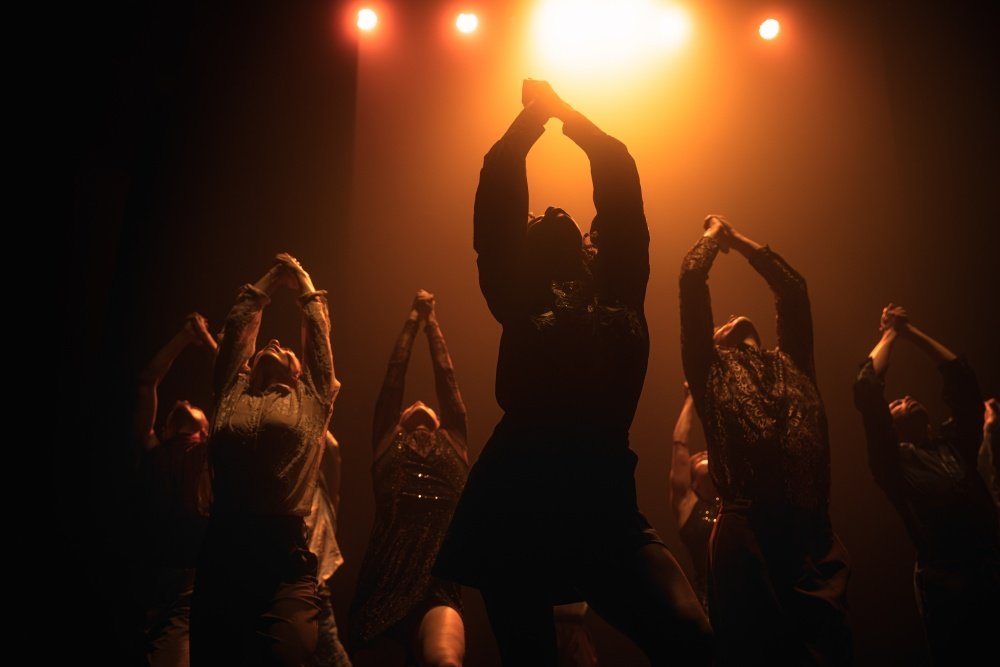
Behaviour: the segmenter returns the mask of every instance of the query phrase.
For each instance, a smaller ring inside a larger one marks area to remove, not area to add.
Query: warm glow
[[[376,27],[378,20],[376,13],[372,9],[364,8],[358,12],[357,24],[358,28],[364,31],[370,31]]]
[[[545,61],[562,69],[571,68],[580,71],[606,70],[616,68],[632,70],[665,47],[672,48],[684,42],[690,33],[690,20],[683,10],[647,0],[550,0],[541,4],[536,13],[534,25],[536,45],[540,55]]]
[[[460,13],[456,20],[456,26],[459,31],[465,33],[470,33],[476,30],[478,26],[478,19],[476,15],[472,13]]]
[[[771,18],[764,21],[759,28],[759,33],[761,37],[767,40],[774,39],[779,34],[780,28],[779,22],[775,19]]]

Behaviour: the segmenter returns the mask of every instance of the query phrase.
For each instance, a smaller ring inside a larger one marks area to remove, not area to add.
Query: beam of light
[[[364,8],[358,11],[357,20],[357,25],[360,30],[365,31],[370,31],[374,29],[378,22],[378,18],[375,12],[369,8]]]
[[[759,33],[762,38],[766,40],[772,40],[780,33],[780,24],[776,19],[770,18],[761,23],[759,27]]]
[[[478,17],[473,13],[460,13],[456,20],[456,27],[460,32],[468,34],[474,32],[478,26]]]
[[[534,18],[534,38],[538,55],[547,65],[560,69],[592,72],[618,69],[619,73],[632,71],[641,67],[664,48],[675,48],[686,40],[690,32],[690,22],[685,12],[678,8],[647,0],[549,0],[539,5]]]

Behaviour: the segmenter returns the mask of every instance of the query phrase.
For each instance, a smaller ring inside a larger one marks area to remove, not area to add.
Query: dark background
[[[472,455],[477,455],[499,414],[491,395],[498,329],[478,295],[471,244],[471,205],[481,157],[518,111],[520,78],[535,75],[505,57],[522,12],[502,3],[482,3],[482,41],[462,53],[436,27],[448,3],[429,3],[419,10],[391,8],[380,46],[357,44],[343,24],[354,5],[332,2],[216,4],[177,0],[78,7],[60,17],[66,29],[67,152],[74,184],[70,268],[85,277],[72,300],[67,337],[86,362],[72,393],[85,440],[57,451],[57,499],[68,518],[56,531],[86,610],[73,624],[80,637],[75,653],[108,661],[134,656],[134,493],[129,428],[135,374],[194,309],[219,327],[237,287],[262,275],[276,251],[299,256],[318,286],[329,290],[337,375],[343,384],[331,426],[345,459],[339,539],[348,561],[334,577],[342,634],[373,515],[369,470],[371,412],[391,346],[418,286],[433,290],[469,411]],[[995,24],[987,3],[924,5],[885,0],[837,3],[708,2],[696,9],[714,21],[688,57],[698,67],[675,75],[671,91],[646,91],[616,117],[611,105],[566,98],[631,147],[640,167],[652,236],[652,275],[647,303],[653,346],[649,376],[631,436],[639,463],[640,505],[686,566],[666,497],[670,431],[681,400],[675,275],[682,255],[698,237],[703,214],[721,211],[753,238],[770,243],[808,278],[813,304],[819,377],[831,424],[834,524],[854,560],[850,594],[859,664],[922,664],[926,661],[911,585],[913,552],[903,528],[867,470],[860,424],[849,399],[852,374],[874,341],[879,309],[889,300],[908,306],[917,324],[969,358],[986,393],[1000,394],[996,244],[1000,183]],[[529,160],[533,206],[563,205],[587,228],[592,209],[584,157],[564,158],[555,124]],[[723,258],[712,275],[716,318],[747,311],[773,342],[769,296],[761,281],[738,260]],[[936,371],[914,351],[899,346],[888,390],[924,398],[936,420],[945,418]],[[199,349],[182,356],[160,390],[163,403],[182,397],[208,405],[209,359]],[[467,591],[467,665],[499,664],[477,592]],[[762,11],[789,15],[786,52],[761,56],[744,33],[754,30]],[[602,659],[609,665],[643,663],[626,641],[593,618]],[[268,309],[262,334],[297,342],[295,309],[283,300]],[[408,400],[434,397],[423,342],[414,351]]]

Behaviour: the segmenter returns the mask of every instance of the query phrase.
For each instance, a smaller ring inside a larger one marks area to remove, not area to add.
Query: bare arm
[[[694,406],[690,391],[685,391],[685,400],[675,426],[673,434],[673,452],[670,485],[670,500],[679,524],[683,525],[693,505],[695,498],[691,482],[691,460],[689,446],[689,435],[692,427],[694,416]]]
[[[215,353],[217,346],[214,339],[208,331],[204,318],[199,313],[192,313],[187,317],[183,326],[153,358],[140,374],[138,388],[138,398],[134,424],[134,431],[138,442],[147,449],[159,444],[153,431],[158,409],[158,386],[182,351],[190,345],[205,345]]]
[[[436,391],[440,409],[441,426],[455,437],[455,445],[460,449],[459,454],[467,459],[467,414],[457,382],[452,362],[434,308],[433,295],[423,292],[429,299],[429,308],[426,313],[426,324],[425,329],[428,339],[432,364],[434,371]]]
[[[385,378],[376,404],[373,422],[373,448],[377,448],[382,441],[397,424],[401,413],[406,374],[413,346],[422,317],[414,305],[393,348]]]
[[[517,312],[516,268],[519,264],[528,218],[528,190],[525,160],[527,153],[544,131],[544,124],[547,119],[533,104],[529,104],[516,118],[504,135],[485,156],[475,199],[474,216],[474,247],[478,255],[478,262],[480,286],[492,314],[501,323]]]

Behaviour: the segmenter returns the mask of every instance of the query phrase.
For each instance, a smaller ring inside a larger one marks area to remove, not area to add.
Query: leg
[[[319,584],[319,595],[321,602],[321,611],[318,621],[319,631],[316,654],[316,664],[321,667],[351,667],[351,663],[346,651],[340,640],[336,620],[334,613],[330,587],[326,582]]]
[[[318,639],[318,620],[320,612],[320,600],[317,594],[317,582],[314,576],[307,575],[291,582],[282,582],[277,586],[268,609],[260,616],[257,624],[256,635],[263,651],[263,664],[286,665],[312,665]]]
[[[523,665],[555,665],[557,657],[555,627],[551,602],[537,592],[544,589],[538,586],[526,585],[522,582],[504,582],[509,585],[501,585],[481,591],[503,664],[508,667],[517,667]]]
[[[712,632],[697,597],[676,561],[667,549],[659,544],[648,544],[620,558],[608,561],[597,571],[590,571],[581,578],[580,588],[595,611],[634,641],[646,654],[654,666],[671,664],[710,665],[712,650]]]
[[[416,653],[423,667],[461,667],[464,659],[465,647],[464,625],[461,615],[452,607],[442,605],[431,608],[424,614],[417,632],[417,648]]]

